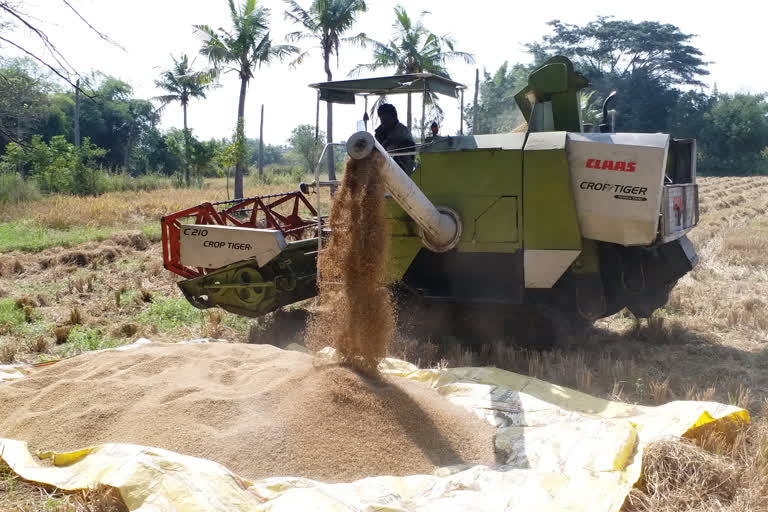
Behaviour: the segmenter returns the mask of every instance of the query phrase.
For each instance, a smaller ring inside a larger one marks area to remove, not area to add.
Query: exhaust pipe
[[[352,135],[347,142],[347,150],[349,157],[358,160],[368,157],[375,149],[383,156],[384,164],[381,172],[386,188],[398,203],[419,226],[419,235],[425,247],[435,252],[446,252],[454,248],[461,237],[462,225],[458,213],[447,207],[435,206],[429,201],[413,180],[407,175],[387,152],[369,132],[361,131]]]

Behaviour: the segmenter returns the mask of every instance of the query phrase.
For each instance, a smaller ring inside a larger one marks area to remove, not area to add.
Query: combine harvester
[[[487,135],[437,137],[413,148],[419,164],[409,177],[366,130],[354,134],[346,144],[349,157],[359,159],[377,151],[385,155],[383,173],[387,188],[392,240],[388,283],[423,304],[450,304],[457,308],[514,312],[540,308],[589,322],[627,308],[638,317],[648,317],[667,302],[675,283],[697,264],[697,255],[685,234],[699,222],[695,139],[675,139],[666,134],[615,133],[615,112],[607,110],[612,94],[603,105],[603,120],[595,133],[581,118],[580,90],[589,84],[566,57],[554,57],[532,73],[527,86],[514,97],[527,123],[527,131]],[[162,218],[162,241],[165,268],[185,278],[177,284],[191,304],[199,308],[219,307],[235,314],[257,317],[317,294],[317,255],[329,233],[317,208],[308,200],[308,191],[325,185],[316,170],[315,181],[295,192],[216,203],[206,203]],[[424,74],[314,84],[322,100],[351,104],[357,95],[377,95],[418,92],[440,93],[458,98],[463,86],[439,76]]]

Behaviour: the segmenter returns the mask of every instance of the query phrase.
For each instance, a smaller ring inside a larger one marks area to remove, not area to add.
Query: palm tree
[[[185,53],[178,59],[172,55],[173,65],[171,69],[162,72],[159,79],[155,81],[155,86],[169,93],[155,98],[161,103],[160,110],[172,102],[180,102],[183,110],[183,121],[185,140],[185,146],[189,148],[189,133],[187,119],[187,109],[190,99],[197,98],[206,98],[206,90],[212,86],[212,75],[210,71],[192,71],[192,64]],[[185,161],[185,185],[190,186],[189,164]]]
[[[304,27],[304,31],[295,32],[287,35],[288,40],[297,41],[307,39],[314,39],[318,41],[323,59],[326,76],[328,81],[333,80],[330,63],[331,57],[335,54],[338,66],[340,43],[345,40],[361,40],[365,37],[363,33],[348,39],[343,39],[342,35],[353,27],[359,13],[366,11],[367,7],[364,0],[313,0],[308,11],[304,9],[294,0],[284,0],[289,7],[285,14],[286,19],[290,20]],[[333,122],[332,103],[327,101],[327,119],[326,134],[328,143],[333,143]],[[329,180],[335,180],[335,165],[332,151],[328,151],[328,168]],[[300,64],[309,51],[304,51],[293,64]]]
[[[474,64],[474,58],[470,53],[455,51],[455,40],[449,35],[439,36],[428,30],[424,24],[424,17],[430,13],[424,10],[414,24],[403,6],[399,5],[395,7],[396,20],[393,26],[394,32],[393,37],[387,44],[365,38],[362,45],[371,45],[373,49],[373,63],[357,65],[350,74],[356,75],[363,71],[377,71],[383,68],[394,68],[396,74],[430,73],[450,78],[446,65],[447,61],[459,59],[469,64]],[[411,95],[409,92],[407,107],[407,125],[410,131],[412,125],[412,108]],[[424,99],[436,106],[435,97],[429,97]]]
[[[238,124],[237,137],[244,140],[244,115],[247,86],[256,69],[271,62],[276,58],[282,61],[285,56],[299,52],[296,47],[288,45],[274,45],[270,37],[269,24],[270,9],[258,5],[257,0],[243,0],[241,6],[236,6],[233,0],[228,0],[232,25],[232,29],[226,30],[220,27],[217,31],[206,25],[195,25],[196,32],[203,38],[202,54],[208,57],[218,73],[236,72],[241,81],[238,109]],[[234,195],[236,199],[243,198],[243,177],[246,165],[244,152],[239,152],[236,166]]]

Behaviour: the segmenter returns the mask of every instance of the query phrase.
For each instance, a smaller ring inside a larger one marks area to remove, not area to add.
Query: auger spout
[[[454,248],[461,237],[462,225],[458,213],[448,207],[434,206],[418,187],[370,133],[361,131],[352,135],[347,142],[347,151],[350,157],[357,160],[367,157],[374,151],[378,151],[383,157],[383,167],[381,171],[386,188],[397,202],[420,227],[420,236],[425,247],[435,252],[446,252]]]

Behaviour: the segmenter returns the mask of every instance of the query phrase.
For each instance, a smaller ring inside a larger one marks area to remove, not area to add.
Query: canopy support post
[[[463,136],[464,134],[464,89],[461,89],[461,96],[460,117],[460,135]]]
[[[319,122],[320,100],[320,91],[318,88],[317,92],[316,109],[316,115],[315,136],[315,141],[317,142],[319,138]]]
[[[422,102],[422,116],[421,137],[421,141],[423,145],[425,138],[425,123],[426,125],[425,116],[425,109],[427,94],[427,83],[428,82],[424,81],[424,86]]]

